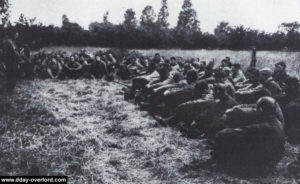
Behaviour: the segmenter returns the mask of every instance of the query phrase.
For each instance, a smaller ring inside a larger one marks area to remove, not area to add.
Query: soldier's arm
[[[254,48],[256,47],[252,48],[252,54],[251,59],[250,68],[256,67],[257,60],[256,57],[256,48]]]
[[[34,65],[33,72],[34,76],[38,77],[38,66],[36,65]]]
[[[62,72],[63,68],[61,64],[59,63],[58,62],[58,67],[59,69],[57,75],[57,79],[59,77]]]
[[[56,78],[53,74],[50,68],[47,68],[47,72],[51,79],[55,79]]]

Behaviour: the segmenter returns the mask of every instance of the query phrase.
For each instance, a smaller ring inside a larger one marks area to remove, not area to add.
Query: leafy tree
[[[9,10],[10,4],[8,0],[0,0],[0,26],[3,28],[8,24],[9,20],[10,12]]]
[[[294,32],[298,32],[300,28],[300,24],[297,22],[293,22],[289,23],[283,23],[278,27],[281,28],[288,33]]]
[[[281,28],[286,32],[286,38],[287,38],[286,42],[286,46],[291,49],[294,50],[298,48],[300,48],[300,32],[299,34],[300,24],[297,22],[292,22],[288,23],[283,23],[278,27]]]
[[[157,21],[159,26],[163,28],[168,28],[169,24],[167,20],[169,16],[168,8],[167,4],[167,0],[162,0],[161,4],[162,4],[161,8],[159,12]]]
[[[75,41],[78,40],[79,43],[86,42],[84,41],[85,39],[81,36],[85,33],[83,28],[78,24],[76,23],[70,22],[69,18],[65,15],[63,15],[62,18],[61,36],[61,40],[67,44],[72,44],[76,45],[79,44]]]
[[[197,14],[195,10],[195,9],[192,8],[192,5],[191,0],[184,0],[183,6],[178,18],[177,29],[179,31],[192,32],[196,31],[200,31],[199,23],[200,25],[200,23],[197,18]]]
[[[108,24],[109,23],[108,19],[109,11],[106,11],[106,12],[103,17],[103,22],[104,24]]]
[[[142,28],[147,28],[145,29],[151,28],[153,27],[155,23],[156,15],[152,7],[152,6],[147,5],[149,6],[147,6],[143,9],[142,14],[140,18],[140,24]]]
[[[239,25],[241,26],[237,26],[233,28],[232,28],[229,36],[230,42],[230,48],[233,49],[244,49],[246,46],[245,47],[246,30],[244,27],[245,26]]]
[[[215,29],[214,32],[216,39],[220,48],[227,48],[229,45],[229,36],[231,32],[232,28],[230,27],[228,22],[220,22]]]
[[[124,19],[125,17],[123,24],[125,28],[130,29],[135,29],[137,26],[137,21],[135,15],[136,13],[131,9],[127,9],[124,15]]]
[[[68,19],[67,15],[63,14],[62,17],[62,24],[63,26],[69,23],[70,23],[69,18]]]
[[[92,37],[96,37],[95,38],[92,44],[100,44],[98,43],[104,44],[107,46],[112,46],[112,45],[114,42],[115,34],[116,32],[115,27],[108,19],[109,12],[108,11],[104,14],[103,18],[103,22],[99,23],[100,22],[92,22],[89,26],[89,30],[92,34]]]
[[[63,15],[62,18],[62,30],[71,32],[74,31],[83,31],[83,29],[80,25],[76,23],[70,22],[68,17],[65,15]]]
[[[36,17],[32,18],[29,18],[25,17],[25,15],[21,13],[17,22],[15,23],[18,25],[20,25],[30,27],[34,25],[36,20]]]

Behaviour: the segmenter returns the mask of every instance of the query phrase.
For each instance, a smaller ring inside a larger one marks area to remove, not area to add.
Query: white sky
[[[241,24],[251,28],[272,32],[276,31],[280,23],[285,22],[300,21],[300,0],[192,0],[193,6],[197,11],[201,26],[202,31],[207,31],[212,33],[217,24],[221,21],[226,21],[233,25],[237,25]],[[139,20],[143,8],[147,5],[152,5],[157,14],[161,5],[161,0],[9,0],[12,5],[11,10],[11,20],[16,21],[22,12],[27,17],[37,17],[37,21],[47,25],[52,24],[60,26],[62,21],[62,14],[66,14],[70,20],[70,21],[78,23],[85,28],[88,28],[89,23],[95,21],[102,21],[103,16],[106,11],[110,11],[109,21],[116,23],[121,23],[124,18],[124,13],[126,9],[131,8],[137,13],[135,17]],[[169,14],[170,12],[169,21],[172,27],[176,25],[179,12],[183,3],[183,0],[168,0]]]

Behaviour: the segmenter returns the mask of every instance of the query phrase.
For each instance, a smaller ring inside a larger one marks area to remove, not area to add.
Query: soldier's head
[[[206,61],[201,61],[199,64],[199,71],[204,71],[206,66]]]
[[[286,72],[286,66],[285,62],[279,62],[275,64],[275,68],[273,74],[274,79],[278,81],[284,81],[286,78],[287,77]]]
[[[279,62],[275,64],[275,68],[274,72],[281,71],[285,71],[286,67],[286,63],[282,61],[280,62]]]
[[[262,82],[264,82],[272,76],[272,70],[269,68],[264,68],[260,70],[260,82],[264,83]]]
[[[207,61],[202,61],[201,60],[200,65],[204,67],[207,65],[206,62]]]
[[[181,74],[178,72],[177,72],[173,75],[173,79],[175,83],[178,83],[182,78]]]
[[[238,63],[234,63],[232,66],[232,73],[235,74],[240,70],[241,70],[241,65]]]
[[[166,65],[162,64],[159,64],[157,68],[157,73],[158,71],[161,80],[166,80],[164,79],[168,78],[169,74],[169,70]]]
[[[227,60],[225,59],[224,58],[221,62],[221,67],[226,67],[227,65]]]
[[[72,56],[70,56],[70,60],[71,62],[75,62],[75,58],[72,54]]]
[[[225,59],[230,62],[231,60],[232,59],[228,56],[226,56]]]
[[[214,85],[213,90],[213,97],[216,99],[223,99],[226,95],[227,97],[227,92],[226,87],[225,85],[221,83],[218,83]]]
[[[227,57],[221,61],[221,66],[223,67],[227,67],[231,68],[232,66],[232,64],[229,57]]]
[[[190,70],[187,72],[186,79],[187,83],[190,84],[196,81],[197,81],[198,77],[198,75],[196,71],[194,70]]]
[[[155,60],[157,61],[161,59],[161,57],[159,53],[156,53],[154,57],[154,61]]]
[[[57,66],[57,60],[54,58],[52,58],[49,63],[50,68],[51,67],[53,67]]]
[[[257,111],[261,113],[266,116],[274,114],[276,112],[277,104],[276,100],[271,97],[264,97],[260,98],[257,102]]]
[[[199,81],[201,82],[197,82],[195,86],[195,91],[194,89],[195,96],[200,98],[201,97],[205,94],[207,94],[208,90],[209,90],[208,85],[205,81]]]
[[[221,83],[225,82],[226,78],[227,80],[227,75],[225,71],[221,68],[217,68],[219,69],[216,69],[214,73],[214,77],[217,83],[218,82],[219,83],[220,82]]]
[[[246,75],[251,82],[259,82],[260,77],[260,73],[258,69],[254,68],[251,68],[247,70]]]
[[[295,77],[288,77],[286,80],[286,85],[283,90],[284,90],[284,91],[288,96],[292,98],[296,98],[299,92],[299,80]]]
[[[101,57],[98,55],[96,55],[95,58],[96,61],[101,61]]]
[[[205,69],[207,70],[211,70],[212,71],[215,65],[215,63],[213,59],[212,61],[211,61],[207,64]]]
[[[170,60],[170,62],[171,66],[175,66],[177,64],[176,59],[175,57],[171,57]]]

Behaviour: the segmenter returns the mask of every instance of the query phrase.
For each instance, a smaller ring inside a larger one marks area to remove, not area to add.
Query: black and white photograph
[[[300,180],[300,0],[18,0],[0,0],[0,183],[112,184],[298,184]]]

